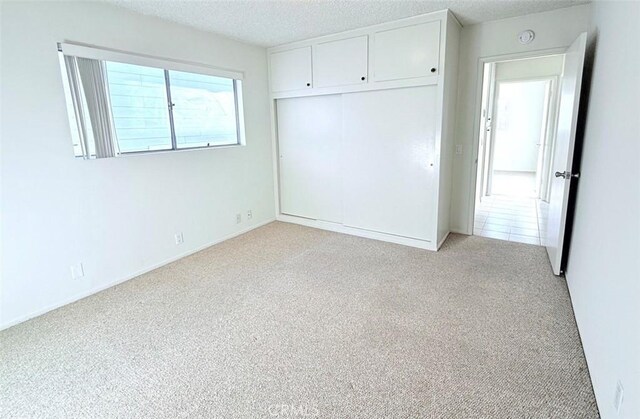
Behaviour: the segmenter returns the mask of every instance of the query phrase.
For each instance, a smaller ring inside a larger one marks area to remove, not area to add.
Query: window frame
[[[165,79],[165,89],[167,100],[167,110],[170,126],[171,148],[152,150],[123,151],[119,150],[114,157],[121,157],[131,155],[137,155],[220,148],[241,147],[246,145],[245,129],[244,125],[243,86],[244,72],[224,69],[183,61],[160,58],[142,54],[130,53],[112,49],[102,48],[73,43],[57,43],[62,65],[64,66],[64,56],[82,57],[107,62],[115,62],[162,69]],[[169,71],[177,71],[194,74],[230,79],[232,82],[235,113],[236,143],[226,144],[201,145],[186,147],[178,147],[175,130],[174,107],[171,96],[171,87]],[[87,159],[95,159],[95,155],[76,155],[76,157]],[[65,88],[65,99],[67,99],[67,83],[63,83]],[[106,87],[108,92],[109,87],[107,78]],[[116,143],[119,143],[116,133]],[[66,77],[63,71],[63,78]]]

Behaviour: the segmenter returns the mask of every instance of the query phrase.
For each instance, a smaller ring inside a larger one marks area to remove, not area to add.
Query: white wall
[[[463,146],[463,154],[454,156],[454,168],[451,222],[451,231],[471,234],[471,209],[474,193],[473,189],[476,167],[474,162],[476,157],[478,139],[475,125],[476,117],[475,112],[480,98],[481,80],[479,76],[480,58],[529,53],[534,55],[537,51],[568,47],[578,35],[588,29],[589,4],[552,11],[463,27],[460,48],[460,53],[456,132],[456,143]],[[537,36],[531,44],[521,45],[517,39],[518,33],[526,29],[533,29]]]
[[[274,218],[273,186],[266,57],[264,49],[98,3],[26,2],[2,2],[1,18],[2,76],[1,89],[2,262],[0,327],[4,327],[131,277],[142,271]],[[89,161],[74,159],[56,48],[58,41],[73,41],[245,71],[244,96],[247,147],[174,152]],[[85,278],[71,281],[69,266],[79,262],[84,264]],[[174,233],[183,231],[185,243],[179,247],[174,244]],[[243,213],[243,223],[236,226],[235,213]],[[246,222],[246,211],[253,210],[253,221]]]
[[[637,40],[637,30],[640,24],[640,3],[596,2],[593,6],[591,35],[597,34],[595,53],[578,188],[573,237],[571,241],[566,276],[600,412],[603,418],[640,418],[640,164],[640,78],[637,73],[640,66],[640,51]],[[619,417],[614,410],[614,394],[618,379],[624,387],[624,401]]]

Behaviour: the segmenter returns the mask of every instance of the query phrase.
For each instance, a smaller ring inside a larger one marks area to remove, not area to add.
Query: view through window
[[[87,158],[111,157],[122,154],[155,151],[213,147],[241,144],[241,119],[240,80],[212,75],[173,70],[113,61],[104,61],[68,56],[64,56],[65,84],[72,128],[75,154]]]

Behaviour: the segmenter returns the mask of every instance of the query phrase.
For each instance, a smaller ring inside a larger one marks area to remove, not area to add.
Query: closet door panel
[[[344,147],[344,224],[353,227],[430,241],[434,240],[437,177],[436,173],[435,140],[437,90],[435,86],[418,87],[347,94],[343,95]]]
[[[277,118],[280,183],[280,211],[285,214],[340,223],[342,222],[342,178],[341,151],[342,107],[340,94],[323,96],[282,99],[277,101]]]

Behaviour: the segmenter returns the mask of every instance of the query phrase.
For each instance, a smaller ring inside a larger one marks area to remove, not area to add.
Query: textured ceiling
[[[272,46],[361,27],[448,8],[452,10],[463,25],[517,16],[567,7],[588,2],[583,0],[380,0],[229,0],[207,1],[175,0],[102,0],[133,11],[216,33],[249,43],[265,46]]]

